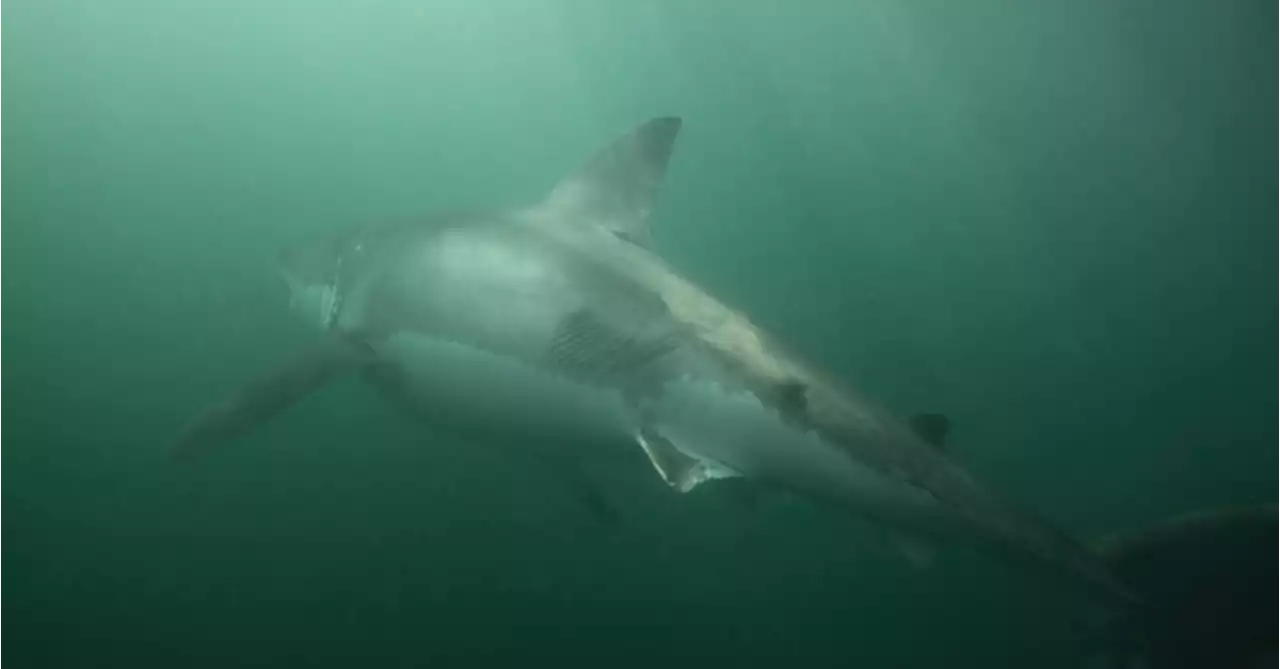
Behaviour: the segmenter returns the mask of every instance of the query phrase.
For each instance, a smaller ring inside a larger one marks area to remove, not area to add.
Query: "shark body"
[[[1123,601],[1131,597],[1102,559],[1061,530],[1005,502],[979,484],[941,449],[948,423],[940,415],[901,418],[787,349],[783,343],[686,278],[649,249],[648,217],[682,122],[676,118],[656,118],[608,144],[536,205],[364,227],[281,253],[280,267],[297,311],[326,334],[324,343],[209,408],[189,424],[178,443],[179,452],[191,454],[250,430],[334,377],[358,373],[386,397],[440,426],[477,438],[556,446],[569,460],[607,451],[644,453],[662,480],[682,494],[716,479],[740,477],[800,493],[911,534],[966,538],[1003,556],[1044,567]]]

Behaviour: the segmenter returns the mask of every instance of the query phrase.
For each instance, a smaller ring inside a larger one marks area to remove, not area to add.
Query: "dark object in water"
[[[1099,549],[1120,577],[1145,599],[1142,612],[1112,621],[1090,645],[1114,663],[1089,666],[1142,666],[1150,669],[1211,667],[1217,669],[1277,666],[1277,548],[1280,535],[1276,505],[1233,507],[1189,514],[1134,532],[1116,534],[1102,540]]]

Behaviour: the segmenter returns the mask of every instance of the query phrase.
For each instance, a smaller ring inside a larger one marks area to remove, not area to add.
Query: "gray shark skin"
[[[903,420],[798,356],[740,312],[690,282],[649,249],[648,216],[682,122],[677,118],[655,118],[610,143],[534,205],[368,226],[281,253],[280,274],[291,290],[294,309],[325,333],[325,343],[218,403],[191,422],[178,440],[177,453],[194,454],[245,433],[335,377],[357,373],[383,396],[443,428],[471,437],[541,445],[553,442],[566,462],[603,453],[643,453],[669,487],[682,493],[719,478],[742,477],[806,495],[911,534],[960,538],[1069,578],[1119,602],[1132,599],[1101,559],[1067,534],[990,494],[945,454],[942,445],[948,422],[935,414]]]

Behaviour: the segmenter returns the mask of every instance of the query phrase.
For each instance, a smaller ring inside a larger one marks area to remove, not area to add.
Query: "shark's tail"
[[[1144,606],[1109,619],[1106,623],[1086,631],[1081,650],[1089,658],[1104,663],[1092,666],[1133,666],[1134,660],[1151,669],[1166,667],[1209,667],[1220,668],[1258,666],[1263,659],[1274,665],[1277,652],[1277,541],[1280,536],[1276,505],[1216,509],[1183,515],[1136,531],[1113,534],[1098,541],[1096,547],[1115,573],[1143,598]]]

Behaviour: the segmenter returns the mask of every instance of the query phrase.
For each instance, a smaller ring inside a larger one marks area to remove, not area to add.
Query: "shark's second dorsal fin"
[[[665,173],[682,120],[677,117],[661,117],[649,120],[601,149],[576,171],[565,178],[554,188],[545,203],[552,211],[567,213],[574,221],[586,221],[603,226],[622,238],[645,247],[649,246],[648,218],[657,188]]]

